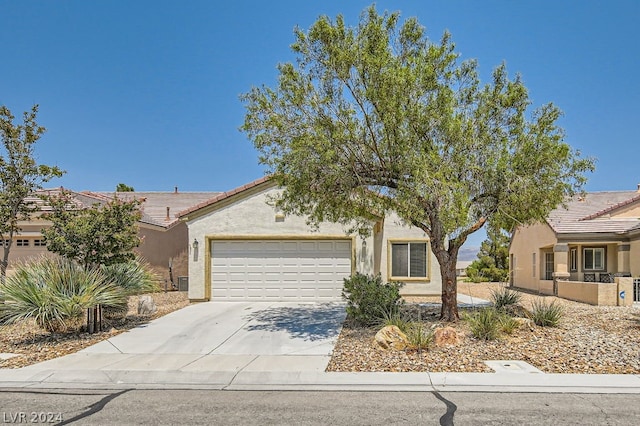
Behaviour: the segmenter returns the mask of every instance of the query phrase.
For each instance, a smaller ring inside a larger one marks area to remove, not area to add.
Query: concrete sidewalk
[[[546,374],[521,361],[491,361],[487,363],[496,373],[347,373],[325,372],[344,314],[344,306],[325,306],[319,311],[313,305],[253,304],[232,306],[227,303],[219,305],[197,304],[160,318],[144,326],[116,336],[77,353],[19,369],[0,369],[0,388],[38,388],[161,389],[276,390],[409,391],[537,392],[608,393],[640,393],[640,375],[586,375]],[[458,301],[462,304],[484,305],[489,302],[477,299],[468,300],[462,294]]]
[[[318,390],[363,391],[522,392],[559,393],[640,393],[640,375],[592,375],[546,374],[520,369],[513,371],[498,369],[496,373],[352,373],[324,372],[329,357],[316,355],[281,355],[277,356],[156,354],[101,354],[79,353],[55,360],[16,370],[0,370],[0,388],[32,388],[171,389],[258,390]],[[507,366],[513,363],[504,361]]]

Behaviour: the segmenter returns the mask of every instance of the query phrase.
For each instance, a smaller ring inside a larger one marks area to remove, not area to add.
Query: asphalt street
[[[208,390],[33,390],[0,390],[0,421],[6,424],[30,424],[34,423],[92,425],[175,425],[244,425],[249,424],[272,425],[394,425],[400,424],[443,425],[634,425],[640,424],[640,405],[636,394],[562,394],[498,393],[377,392],[214,391]]]

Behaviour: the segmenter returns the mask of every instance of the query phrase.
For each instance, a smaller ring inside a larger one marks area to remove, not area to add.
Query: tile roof
[[[221,193],[209,199],[191,207],[179,212],[176,217],[183,217],[189,214],[204,208],[215,204],[221,201],[245,191],[260,185],[270,180],[270,176],[265,176],[251,182],[241,186],[233,189],[227,192]]]
[[[76,192],[61,187],[50,189],[43,189],[26,198],[27,201],[35,204],[43,212],[51,211],[51,207],[40,196],[45,195],[59,195],[63,190],[70,193],[72,205],[68,207],[79,209],[89,207],[95,204],[105,204],[116,196],[120,199],[125,200],[137,199],[142,201],[141,207],[142,215],[140,222],[165,228],[169,228],[179,222],[177,213],[218,195],[221,192],[179,192],[175,191],[169,192],[96,192],[90,191]]]
[[[556,233],[624,233],[640,225],[640,218],[610,218],[607,214],[621,207],[636,202],[640,202],[640,194],[636,191],[611,191],[607,192],[599,192],[587,193],[584,197],[576,196],[569,200],[566,208],[560,207],[552,211],[546,220]]]
[[[142,213],[141,222],[166,228],[170,227],[179,222],[178,213],[195,205],[199,204],[220,194],[220,192],[180,192],[175,191],[171,192],[92,192],[88,194],[109,200],[116,196],[120,199],[125,200],[137,199],[142,201],[141,207]]]

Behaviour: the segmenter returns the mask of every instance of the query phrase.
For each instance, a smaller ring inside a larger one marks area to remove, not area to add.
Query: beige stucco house
[[[610,305],[630,304],[633,300],[640,301],[640,295],[638,290],[640,273],[640,186],[638,191],[597,192],[575,197],[568,202],[566,208],[560,207],[551,212],[544,223],[518,227],[513,235],[510,247],[510,283],[515,286],[593,304]]]
[[[196,300],[332,301],[340,300],[344,278],[357,271],[368,274],[380,273],[385,281],[396,280],[406,282],[402,294],[432,295],[441,293],[441,284],[436,261],[430,250],[428,240],[423,230],[405,225],[393,214],[372,223],[369,236],[348,234],[342,225],[334,223],[321,223],[318,229],[311,228],[304,217],[285,215],[274,207],[268,200],[280,190],[269,178],[263,178],[222,194],[180,213],[180,218],[187,224],[190,243],[189,268],[189,299]]]
[[[72,197],[73,207],[79,209],[93,205],[106,203],[114,197],[129,200],[134,198],[141,201],[142,216],[139,222],[139,232],[142,242],[137,251],[152,265],[163,281],[170,283],[173,277],[174,285],[178,277],[187,275],[188,234],[186,224],[176,217],[177,213],[213,197],[220,192],[179,192],[176,187],[174,191],[164,192],[78,192],[67,190]],[[28,202],[38,206],[38,210],[32,215],[31,220],[19,222],[21,232],[15,235],[9,258],[9,268],[18,261],[24,260],[48,253],[42,230],[52,225],[44,216],[51,208],[38,197],[45,194],[54,195],[62,189],[58,188],[43,191],[28,198]],[[172,266],[172,277],[169,274],[169,265],[170,261]]]

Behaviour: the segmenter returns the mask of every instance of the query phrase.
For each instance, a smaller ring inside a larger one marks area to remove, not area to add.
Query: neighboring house
[[[633,288],[633,277],[640,277],[640,185],[638,191],[597,192],[575,197],[568,202],[566,208],[560,207],[551,212],[544,223],[518,227],[514,232],[510,246],[510,283],[515,286],[584,302],[609,305],[626,304],[634,298],[637,302],[640,297],[638,290]],[[625,299],[619,301],[621,292]]]
[[[466,269],[474,262],[471,261],[457,261],[456,266],[456,276],[459,277],[466,277],[467,275]]]
[[[186,225],[176,218],[176,213],[211,198],[220,193],[216,192],[178,192],[176,187],[173,192],[80,192],[70,191],[74,208],[80,209],[96,204],[105,204],[115,196],[125,200],[137,199],[141,201],[142,218],[139,222],[139,232],[142,242],[137,250],[154,268],[161,276],[161,280],[169,282],[169,265],[171,261],[174,284],[179,276],[186,276],[188,271],[187,259],[188,247],[188,234]],[[42,191],[27,200],[36,204],[39,208],[30,221],[23,221],[19,223],[22,230],[19,234],[14,236],[14,243],[10,251],[9,266],[17,261],[48,253],[42,234],[42,229],[50,226],[50,222],[42,216],[52,209],[36,195],[55,195],[61,189],[53,189]]]
[[[394,214],[372,223],[369,237],[347,234],[343,226],[335,223],[321,223],[317,231],[311,228],[304,217],[285,215],[268,203],[270,197],[278,193],[279,187],[267,178],[263,178],[218,196],[178,214],[188,227],[191,253],[189,257],[189,299],[194,300],[334,301],[340,300],[344,279],[356,271],[369,274],[380,273],[385,281],[397,280],[407,283],[401,293],[409,295],[433,295],[441,293],[441,281],[436,259],[431,252],[428,238],[422,230],[402,225]]]

